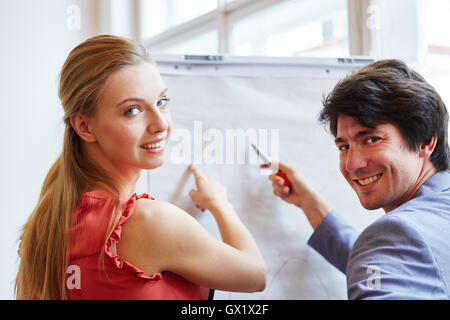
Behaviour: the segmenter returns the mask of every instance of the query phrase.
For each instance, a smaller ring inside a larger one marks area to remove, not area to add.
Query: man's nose
[[[367,165],[367,158],[361,150],[357,148],[349,148],[347,155],[345,167],[348,172],[353,172],[360,169],[365,168]]]

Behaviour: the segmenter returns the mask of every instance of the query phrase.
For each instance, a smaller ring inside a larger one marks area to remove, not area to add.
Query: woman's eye
[[[157,107],[162,107],[166,105],[167,105],[167,103],[171,100],[168,98],[162,98],[164,99],[160,99],[157,103]]]
[[[134,106],[129,108],[128,108],[125,113],[125,115],[129,116],[133,116],[139,113],[140,111],[138,107]]]

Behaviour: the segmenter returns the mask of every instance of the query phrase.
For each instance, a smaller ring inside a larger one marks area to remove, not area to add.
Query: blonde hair
[[[82,194],[94,186],[102,185],[116,194],[116,207],[111,216],[105,242],[112,233],[121,215],[115,214],[120,211],[119,192],[108,175],[98,166],[87,159],[81,151],[81,140],[71,125],[70,116],[77,114],[90,116],[95,113],[96,105],[107,78],[113,73],[123,67],[146,62],[154,64],[143,46],[133,41],[115,36],[101,35],[89,39],[80,44],[71,51],[64,64],[59,77],[59,96],[65,113],[64,118],[65,127],[62,153],[50,169],[44,181],[37,204],[21,231],[21,258],[15,284],[15,293],[17,299],[66,299],[66,270],[68,265],[70,244],[69,231],[73,218],[73,213],[81,200]]]

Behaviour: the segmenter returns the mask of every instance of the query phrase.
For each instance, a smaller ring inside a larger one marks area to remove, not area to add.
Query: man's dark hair
[[[438,170],[445,170],[449,168],[450,152],[448,142],[448,123],[449,117],[444,103],[439,95],[431,85],[426,82],[424,78],[401,61],[395,60],[382,60],[368,65],[356,72],[349,75],[340,81],[328,95],[322,100],[323,108],[319,117],[320,123],[329,123],[331,133],[336,137],[338,116],[342,114],[353,117],[363,126],[374,129],[378,124],[389,123],[399,128],[407,145],[410,150],[416,150],[424,143],[429,141],[433,136],[437,136],[437,143],[434,151],[431,156],[431,161]]]

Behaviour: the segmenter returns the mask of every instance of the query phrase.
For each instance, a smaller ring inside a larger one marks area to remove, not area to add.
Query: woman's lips
[[[150,143],[147,143],[140,146],[144,151],[151,153],[158,153],[162,152],[165,148],[166,143],[164,139],[165,138],[163,138]]]

